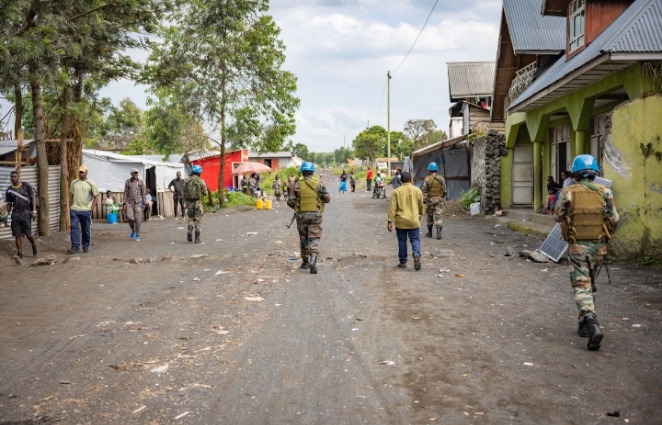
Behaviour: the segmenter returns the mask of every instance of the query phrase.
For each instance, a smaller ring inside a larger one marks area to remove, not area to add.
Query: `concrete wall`
[[[614,238],[610,244],[611,253],[619,258],[631,260],[652,259],[662,261],[662,94],[639,99],[621,105],[613,110],[611,133],[607,135],[605,146],[604,169],[605,178],[612,180],[617,208],[621,220]]]

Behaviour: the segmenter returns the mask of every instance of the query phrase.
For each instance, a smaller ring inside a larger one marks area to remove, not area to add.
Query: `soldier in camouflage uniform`
[[[282,181],[281,181],[279,176],[277,175],[272,183],[272,187],[275,198],[276,197],[277,201],[280,201],[280,199],[282,195]]]
[[[204,213],[202,202],[203,198],[208,194],[208,190],[204,181],[200,176],[202,172],[202,167],[196,164],[192,168],[192,175],[186,181],[184,191],[184,195],[186,199],[188,220],[188,226],[187,241],[193,242],[193,230],[195,230],[195,243],[200,243],[200,236],[202,224],[202,220]]]
[[[293,192],[293,196],[288,199],[288,206],[294,209],[296,215],[297,227],[300,238],[300,249],[302,260],[301,269],[310,269],[310,274],[317,274],[316,260],[319,253],[319,241],[322,236],[322,215],[324,211],[324,205],[330,201],[330,196],[324,185],[314,177],[314,165],[309,162],[304,162],[301,167],[301,171],[303,174],[303,179],[294,183]]]
[[[428,167],[429,174],[426,178],[423,184],[423,194],[426,207],[427,221],[428,231],[425,236],[432,238],[432,226],[436,226],[437,231],[436,238],[441,240],[441,234],[443,227],[442,214],[444,203],[444,198],[447,192],[445,180],[442,176],[437,175],[438,166],[435,162],[431,162]]]
[[[573,161],[572,172],[577,182],[563,189],[558,200],[555,212],[555,219],[562,224],[564,239],[569,243],[568,254],[570,266],[570,276],[575,302],[579,311],[579,336],[588,337],[587,350],[598,350],[604,335],[600,329],[595,308],[596,281],[607,252],[607,243],[611,237],[619,218],[612,191],[604,186],[592,182],[599,171],[597,161],[590,155],[580,155]]]

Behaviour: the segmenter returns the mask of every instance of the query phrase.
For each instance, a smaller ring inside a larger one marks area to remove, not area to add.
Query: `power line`
[[[402,61],[395,70],[394,70],[392,74],[394,74],[404,63],[415,46],[427,24],[438,3],[438,0],[436,0],[422,28],[416,38],[412,46],[407,53]]]

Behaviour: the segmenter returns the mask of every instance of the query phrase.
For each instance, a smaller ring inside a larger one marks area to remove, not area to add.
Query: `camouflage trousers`
[[[437,227],[443,227],[442,214],[444,202],[442,197],[432,197],[427,199],[426,204],[427,224],[430,225],[434,224]]]
[[[202,221],[204,213],[202,203],[201,201],[187,201],[188,226],[191,226],[195,227],[197,233],[202,226]]]
[[[579,320],[582,321],[586,315],[596,315],[595,310],[595,304],[597,288],[595,284],[601,269],[606,253],[606,245],[602,242],[578,241],[578,244],[569,244],[568,253],[571,283],[573,289],[575,302],[579,311]]]
[[[322,213],[304,213],[306,212],[297,214],[297,229],[299,233],[300,241],[300,252],[302,258],[308,258],[311,254],[319,255],[319,241],[322,236]]]

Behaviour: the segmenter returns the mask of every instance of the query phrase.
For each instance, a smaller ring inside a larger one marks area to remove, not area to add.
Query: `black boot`
[[[317,254],[313,254],[310,258],[309,268],[310,270],[310,274],[317,274],[316,259],[317,261]]]
[[[441,236],[443,226],[442,228],[442,226],[438,226],[437,229],[437,233],[436,237],[439,241],[442,237]]]
[[[302,257],[303,262],[302,263],[300,266],[300,270],[301,269],[307,270],[309,267],[308,257]]]
[[[198,231],[196,231],[195,236],[195,243],[201,243],[200,238],[200,232]]]
[[[431,238],[432,236],[432,231],[433,225],[429,225],[427,226],[428,228],[428,232],[424,235],[427,237]]]
[[[589,336],[588,329],[587,329],[585,321],[583,321],[579,323],[578,328],[578,332],[579,336],[583,338],[587,338]]]
[[[193,226],[190,226],[189,224],[188,229],[187,238],[188,242],[192,242],[193,240]]]
[[[590,351],[594,351],[600,349],[600,344],[604,336],[595,317],[591,315],[584,318],[584,324],[588,331],[588,338],[587,349]]]

